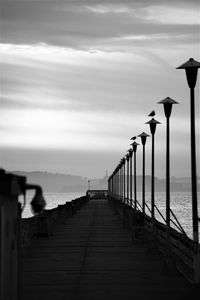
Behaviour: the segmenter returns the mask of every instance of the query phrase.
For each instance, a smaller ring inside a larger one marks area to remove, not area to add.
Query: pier
[[[183,234],[171,228],[169,233],[165,224],[161,223],[142,212],[139,208],[135,209],[129,202],[110,195],[110,191],[87,191],[86,195],[49,210],[45,210],[31,218],[21,219],[17,215],[20,211],[20,206],[17,200],[19,195],[26,187],[36,189],[36,195],[33,200],[41,201],[42,197],[37,186],[26,184],[26,178],[11,174],[1,173],[1,180],[4,184],[1,193],[1,300],[10,300],[71,299],[76,300],[83,299],[134,299],[138,300],[147,299],[163,300],[168,299],[198,299],[200,287],[199,276],[199,245]]]
[[[62,220],[56,227],[53,233],[49,238],[41,237],[34,241],[29,253],[29,257],[23,258],[22,262],[21,279],[21,299],[25,300],[56,299],[133,299],[180,299],[191,290],[191,284],[176,270],[170,266],[168,267],[164,257],[158,250],[148,248],[148,243],[141,239],[133,238],[131,231],[127,224],[123,223],[120,217],[106,199],[92,199],[72,216]]]

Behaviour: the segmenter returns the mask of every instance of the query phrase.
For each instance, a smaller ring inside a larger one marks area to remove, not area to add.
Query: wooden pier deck
[[[191,284],[187,281],[178,273],[168,274],[164,271],[164,267],[162,255],[158,253],[153,255],[148,252],[146,243],[132,242],[130,231],[123,227],[122,223],[118,216],[110,208],[106,200],[92,200],[74,216],[66,220],[66,224],[61,224],[57,226],[52,237],[48,238],[42,238],[35,240],[31,249],[31,256],[22,259],[21,285],[20,300],[86,300],[122,300],[137,300],[193,299],[192,297],[183,298],[191,288]]]

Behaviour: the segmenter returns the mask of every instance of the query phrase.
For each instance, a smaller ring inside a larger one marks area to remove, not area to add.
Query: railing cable
[[[137,199],[136,198],[136,202],[139,206],[142,212],[142,207],[140,203],[139,203]]]
[[[170,211],[177,223],[176,225],[175,222],[171,219],[170,219],[174,225],[178,228],[179,228],[179,230],[187,236],[187,235],[184,230],[177,218],[173,211],[170,209]],[[178,227],[177,225],[178,223]]]
[[[146,202],[145,205],[151,214],[151,210],[147,204]]]
[[[161,217],[164,221],[166,224],[166,220],[156,205],[154,204],[155,207],[157,211]]]

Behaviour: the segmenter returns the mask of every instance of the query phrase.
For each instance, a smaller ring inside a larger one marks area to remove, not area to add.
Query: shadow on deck
[[[127,300],[131,299],[138,300],[155,299],[153,300],[178,299],[194,299],[190,296],[185,296],[192,287],[192,285],[176,272],[172,273],[165,272],[162,256],[158,252],[153,254],[147,250],[147,244],[143,242],[137,242],[133,243],[129,230],[123,226],[119,216],[114,213],[110,208],[106,199],[102,200],[92,200],[74,216],[66,220],[65,224],[59,224],[56,228],[53,235],[48,238],[41,238],[34,240],[31,250],[31,256],[22,259],[21,289],[20,300],[39,300],[43,299],[70,300],[103,300],[122,299]]]

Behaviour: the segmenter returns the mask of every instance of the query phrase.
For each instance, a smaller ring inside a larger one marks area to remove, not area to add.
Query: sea
[[[182,227],[187,235],[192,239],[192,207],[191,192],[171,192],[171,209]],[[84,195],[85,195],[85,192],[73,193],[58,193],[60,192],[54,193],[47,192],[43,194],[46,201],[46,209],[49,209],[57,207],[57,205],[72,201],[72,200]],[[165,192],[155,192],[155,203],[161,213],[165,217],[165,202],[166,196]],[[28,192],[26,196],[26,204],[23,211],[22,218],[28,218],[34,215],[31,210],[30,202],[34,196],[32,192]],[[151,196],[150,192],[146,192],[145,196],[147,205],[151,208]],[[159,213],[155,209],[155,218],[161,222],[164,222],[162,218]],[[137,199],[140,204],[142,204],[142,195],[139,191],[137,194]],[[200,217],[200,201],[198,204],[198,212]],[[175,219],[171,214],[171,219],[176,223]],[[23,203],[23,197],[20,197],[20,202]],[[150,215],[150,213],[146,207],[146,213]],[[171,226],[178,230],[172,222]],[[198,200],[200,197],[200,192],[198,192]]]

